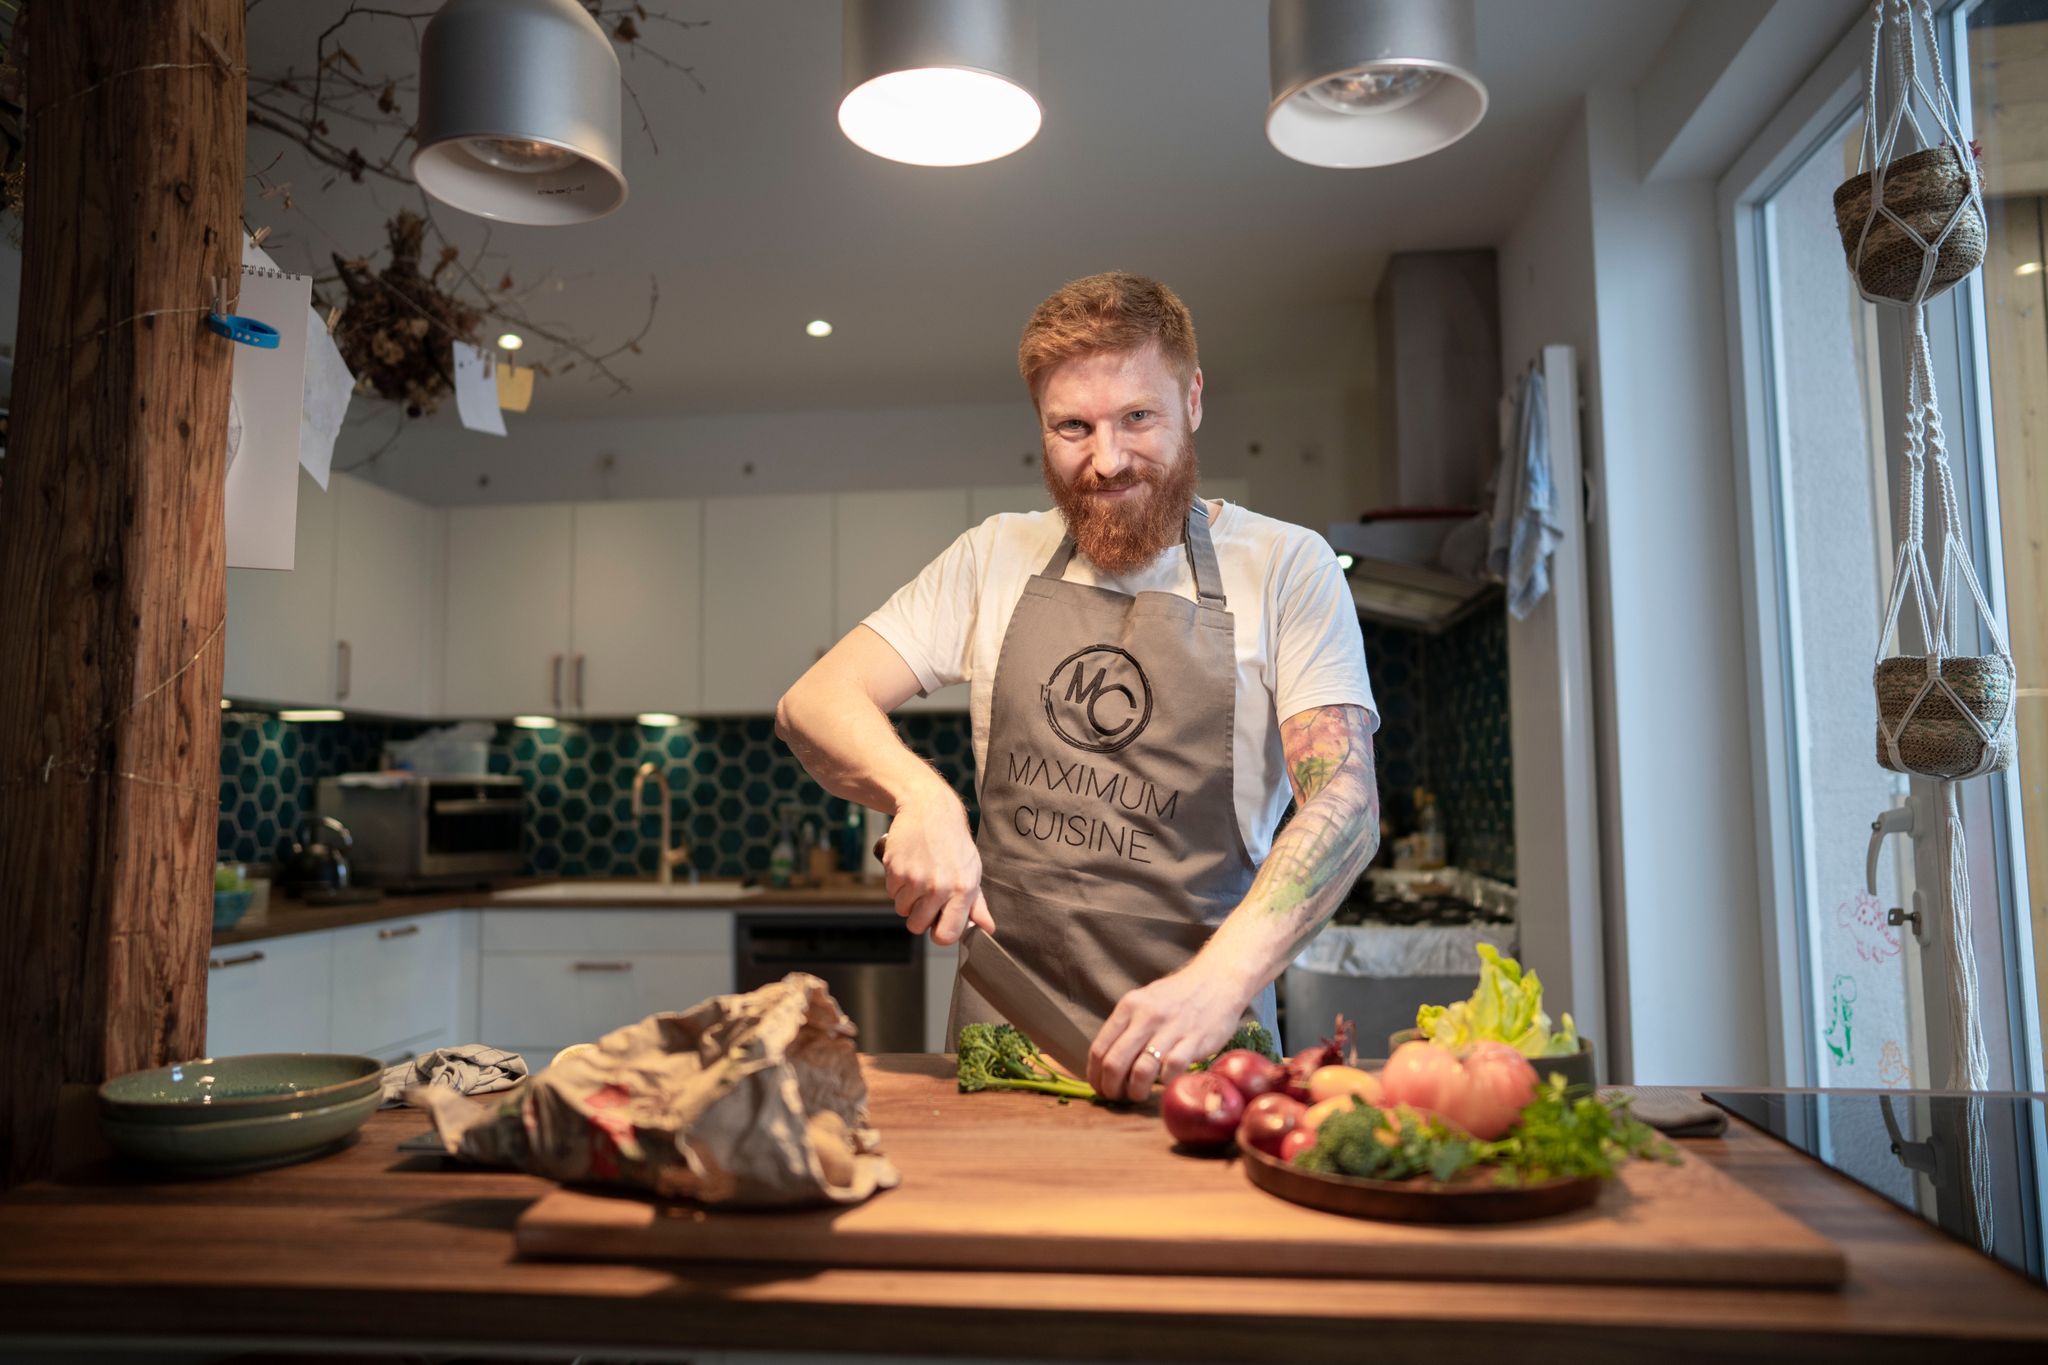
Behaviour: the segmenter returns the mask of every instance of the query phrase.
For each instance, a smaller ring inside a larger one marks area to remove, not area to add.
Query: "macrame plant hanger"
[[[1868,301],[1907,310],[1911,325],[1895,564],[1875,665],[1878,762],[1889,770],[1937,779],[1942,793],[1941,882],[1935,898],[1949,944],[1950,1088],[1982,1091],[1989,1080],[1970,921],[1967,857],[1957,783],[2008,767],[2013,758],[2015,669],[2005,636],[1979,585],[1963,527],[1936,394],[1925,305],[1975,270],[1984,257],[1986,221],[1976,157],[1944,79],[1930,0],[1876,0],[1858,175],[1844,183],[1833,196],[1837,223],[1859,293]],[[1992,1233],[1986,1135],[1981,1103],[1968,1104],[1968,1162],[1980,1240],[1988,1246]],[[1960,611],[1974,607],[1993,652],[1977,655],[1958,654]],[[1885,653],[1910,609],[1928,652],[1921,656]]]

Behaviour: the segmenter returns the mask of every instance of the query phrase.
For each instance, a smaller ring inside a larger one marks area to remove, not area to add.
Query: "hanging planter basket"
[[[1878,763],[1893,771],[1950,780],[2002,770],[2012,763],[2015,750],[2013,703],[2015,678],[2012,660],[2001,655],[1944,657],[1932,669],[1927,656],[1901,656],[1880,659],[1874,671],[1878,718],[1876,744]]]
[[[1865,171],[1843,182],[1832,195],[1835,217],[1849,267],[1865,296],[1903,304],[1939,294],[1954,285],[1984,261],[1987,231],[1970,150],[1953,142],[1904,155],[1882,167],[1883,208],[1872,213],[1873,172]],[[1922,295],[1922,271],[1931,250],[1936,259]]]

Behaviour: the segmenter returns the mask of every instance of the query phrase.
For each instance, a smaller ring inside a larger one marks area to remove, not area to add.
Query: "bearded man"
[[[1045,480],[1058,511],[997,515],[971,530],[834,647],[779,702],[776,729],[827,791],[894,815],[885,854],[888,889],[909,930],[950,945],[977,924],[1094,1035],[1085,1078],[1104,1096],[1137,1100],[1222,1046],[1248,1015],[1274,1027],[1274,980],[1337,906],[1376,848],[1379,824],[1371,737],[1377,725],[1355,608],[1331,547],[1311,531],[1196,495],[1203,381],[1188,309],[1160,282],[1116,272],[1070,282],[1037,307],[1023,333],[1018,363],[1038,413]],[[967,679],[981,812],[977,836],[955,792],[898,739],[887,714],[910,697]],[[997,1016],[968,984],[956,982],[948,1031]],[[1298,813],[1275,837],[1291,795]],[[977,933],[964,951],[987,950]]]

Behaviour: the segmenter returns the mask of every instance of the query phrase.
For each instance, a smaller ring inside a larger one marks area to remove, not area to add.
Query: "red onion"
[[[1198,1150],[1217,1149],[1229,1143],[1246,1108],[1245,1099],[1241,1092],[1227,1080],[1211,1071],[1186,1073],[1175,1078],[1166,1088],[1161,1105],[1161,1113],[1167,1130],[1180,1143]]]
[[[1297,1052],[1284,1063],[1286,1074],[1285,1093],[1304,1103],[1311,1101],[1309,1082],[1315,1071],[1324,1066],[1346,1064],[1354,1030],[1352,1025],[1341,1014],[1336,1017],[1333,1035],[1317,1045]]]
[[[1219,1055],[1208,1069],[1211,1074],[1221,1076],[1235,1086],[1247,1100],[1283,1088],[1287,1079],[1287,1071],[1283,1066],[1250,1049],[1235,1049]]]
[[[1284,1094],[1271,1093],[1254,1098],[1247,1106],[1237,1130],[1237,1140],[1241,1146],[1254,1148],[1270,1156],[1279,1157],[1281,1142],[1293,1131],[1306,1106]]]

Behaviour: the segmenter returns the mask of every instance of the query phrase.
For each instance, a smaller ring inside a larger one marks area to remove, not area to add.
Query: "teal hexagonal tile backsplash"
[[[659,819],[651,799],[642,813],[631,809],[632,775],[647,760],[661,764],[668,782],[676,837],[688,839],[692,864],[706,876],[735,877],[764,874],[784,809],[797,829],[808,820],[830,839],[844,828],[849,804],[822,791],[773,732],[771,718],[690,719],[670,728],[606,721],[535,730],[498,726],[490,749],[490,771],[520,776],[526,795],[526,870],[531,874],[566,876],[634,876],[654,873]],[[256,713],[224,712],[218,835],[221,858],[252,863],[273,859],[278,842],[311,808],[320,777],[374,768],[386,741],[412,737],[425,726],[369,722],[295,723]],[[965,714],[933,713],[897,717],[898,730],[912,749],[930,761],[975,813],[972,751]]]

